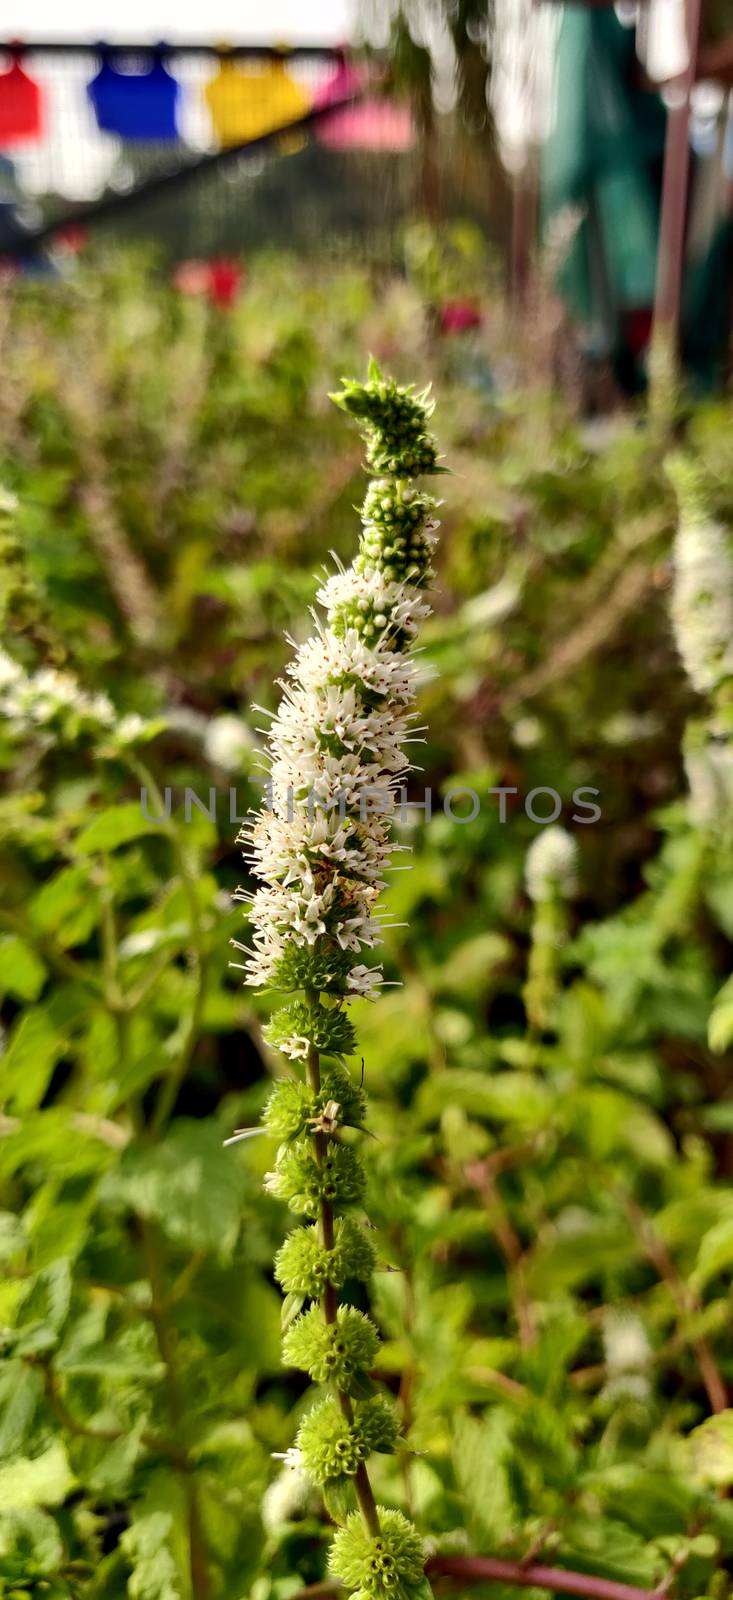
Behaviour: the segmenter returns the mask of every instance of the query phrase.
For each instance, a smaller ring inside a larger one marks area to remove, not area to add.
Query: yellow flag
[[[209,81],[204,91],[216,136],[223,147],[243,143],[279,128],[303,116],[310,108],[309,98],[287,72],[282,61],[268,62],[261,70],[240,68],[232,59],[222,58],[216,75]],[[287,143],[290,149],[294,148],[292,139]],[[304,142],[298,137],[298,145]]]

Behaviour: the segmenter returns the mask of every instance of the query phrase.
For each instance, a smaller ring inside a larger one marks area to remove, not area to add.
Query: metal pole
[[[688,60],[685,72],[672,86],[675,98],[669,108],[665,144],[657,261],[653,331],[653,344],[666,346],[670,355],[677,355],[678,348],[690,158],[689,139],[690,96],[696,77],[702,0],[682,0],[685,7]]]

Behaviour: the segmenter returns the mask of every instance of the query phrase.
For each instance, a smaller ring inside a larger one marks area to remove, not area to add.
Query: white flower
[[[679,504],[679,524],[674,546],[674,582],[671,611],[677,648],[692,686],[700,693],[711,693],[733,674],[733,557],[726,528],[709,516],[694,464],[680,457],[672,457],[665,465],[675,487]]]
[[[283,1524],[305,1515],[310,1511],[317,1512],[319,1508],[318,1492],[311,1483],[301,1464],[301,1452],[292,1446],[280,1458],[284,1464],[282,1470],[265,1491],[262,1502],[262,1521],[267,1532],[273,1536],[282,1528]]]
[[[246,725],[238,716],[225,714],[214,718],[207,724],[204,739],[204,752],[211,763],[228,771],[238,770],[243,766],[245,758],[253,749],[252,735]]]
[[[727,534],[722,526],[714,522],[700,523],[681,522],[675,542],[672,617],[677,647],[691,684],[700,694],[712,691],[733,673],[733,564]]]
[[[381,970],[368,967],[357,957],[382,942],[382,919],[376,905],[395,846],[388,835],[398,791],[409,769],[408,747],[418,735],[413,722],[418,669],[410,648],[420,622],[430,613],[424,595],[436,525],[429,520],[435,502],[410,488],[411,472],[402,469],[369,490],[362,513],[364,529],[357,557],[349,569],[340,568],[323,582],[316,598],[327,614],[307,641],[294,647],[279,706],[267,732],[268,807],[246,824],[240,839],[259,887],[248,899],[252,947],[232,941],[247,957],[241,965],[249,985],[330,992],[345,998],[375,995],[382,981]],[[424,462],[435,461],[426,435],[417,453]],[[308,1044],[297,1035],[289,1053],[304,1056]],[[417,450],[416,436],[407,429],[405,450]],[[414,400],[418,420],[428,414],[424,403]]]
[[[651,1392],[650,1371],[652,1363],[652,1353],[645,1327],[639,1318],[629,1311],[609,1311],[606,1316],[603,1328],[604,1357],[608,1376],[601,1395],[607,1399],[634,1399],[642,1402],[648,1400]]]
[[[534,902],[546,900],[554,897],[571,898],[576,891],[577,847],[575,839],[560,826],[546,826],[535,838],[529,848],[525,863],[525,881],[527,893]]]
[[[704,828],[724,822],[730,816],[733,805],[733,747],[730,742],[708,738],[701,744],[691,744],[685,749],[684,758],[685,771],[689,788],[688,814],[693,825]]]
[[[29,674],[4,652],[0,652],[0,713],[15,734],[21,736],[35,733],[42,728],[45,736],[73,738],[81,733],[96,736],[111,734],[118,744],[132,743],[156,727],[133,713],[119,718],[111,700],[103,693],[88,694],[72,674],[46,666]]]

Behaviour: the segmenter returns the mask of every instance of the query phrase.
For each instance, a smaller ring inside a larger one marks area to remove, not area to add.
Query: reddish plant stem
[[[427,1562],[426,1571],[430,1578],[447,1577],[466,1582],[496,1581],[519,1586],[544,1588],[557,1593],[589,1597],[589,1600],[647,1600],[658,1593],[593,1575],[536,1564],[528,1565],[492,1557],[470,1556],[434,1556]]]
[[[529,1565],[493,1557],[436,1555],[428,1560],[425,1571],[429,1579],[454,1579],[462,1583],[494,1581],[512,1586],[539,1587],[557,1593],[585,1597],[589,1600],[661,1600],[665,1593],[664,1586],[648,1590],[590,1574],[536,1564]],[[335,1597],[343,1592],[339,1584],[326,1580],[300,1590],[291,1600],[314,1600],[318,1597]]]
[[[683,1318],[699,1310],[699,1301],[681,1277],[663,1241],[635,1201],[627,1197],[626,1202],[627,1214],[650,1262],[668,1288]],[[700,1373],[712,1411],[718,1414],[727,1408],[728,1398],[726,1387],[707,1339],[701,1335],[689,1340],[699,1365]]]

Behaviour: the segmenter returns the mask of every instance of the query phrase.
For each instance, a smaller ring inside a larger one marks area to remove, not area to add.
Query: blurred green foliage
[[[540,1558],[651,1589],[668,1577],[679,1597],[722,1596],[733,1543],[729,1268],[733,1259],[733,1112],[725,1053],[733,1034],[728,977],[733,916],[733,852],[726,832],[692,826],[679,750],[694,704],[673,650],[666,608],[674,505],[657,442],[633,417],[585,425],[571,384],[553,391],[558,331],[548,304],[511,331],[473,234],[458,228],[445,246],[414,230],[402,273],[260,255],[231,314],[177,293],[144,256],[91,260],[69,281],[2,286],[1,602],[8,653],[32,688],[2,729],[0,981],[5,1027],[0,1132],[3,1364],[0,1370],[0,1592],[56,1600],[283,1600],[323,1576],[329,1532],[318,1505],[288,1492],[277,1460],[295,1435],[306,1381],[279,1368],[279,1301],[271,1275],[286,1210],[260,1186],[273,1153],[269,1135],[221,1150],[234,1126],[256,1125],[275,1064],[261,1037],[266,1004],[239,987],[226,944],[243,926],[228,894],[243,878],[234,820],[258,800],[256,702],[273,707],[290,631],[302,638],[322,561],[354,549],[361,453],[324,397],[370,350],[399,377],[435,382],[437,428],[455,475],[445,480],[436,611],[423,639],[432,675],[421,696],[427,735],[412,798],[431,784],[435,813],[404,828],[414,855],[391,889],[386,975],[402,985],[356,1011],[370,1110],[368,1213],[385,1245],[374,1285],[385,1379],[399,1399],[410,1450],[377,1469],[377,1498],[413,1514],[438,1550]],[[522,887],[525,851],[538,830],[523,802],[535,787],[556,788],[580,848],[580,888],[558,956],[542,1029],[528,1022],[524,1002],[533,911]],[[683,419],[721,516],[733,516],[731,410],[722,402]],[[484,320],[461,333],[438,333],[441,298],[470,293]],[[480,816],[464,827],[443,812],[440,795],[461,784],[482,795]],[[597,789],[601,820],[574,823],[574,790]],[[495,787],[511,788],[504,823]]]

